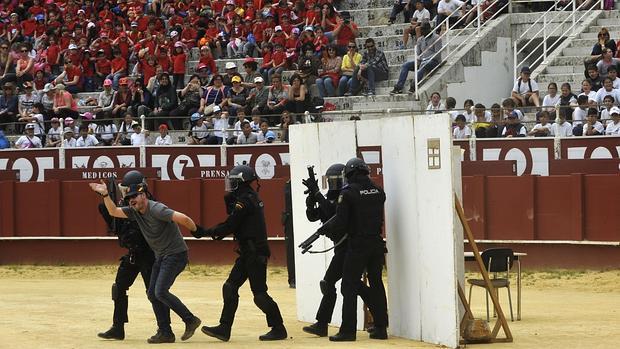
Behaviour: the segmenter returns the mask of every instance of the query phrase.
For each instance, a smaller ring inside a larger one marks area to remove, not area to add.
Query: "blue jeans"
[[[112,80],[113,84],[113,87],[116,91],[118,88],[119,81],[124,75],[124,73],[120,72],[116,72],[118,73],[110,74],[105,78]]]
[[[369,92],[375,93],[375,83],[379,81],[388,80],[388,72],[380,70],[372,66],[366,66],[368,67],[361,72],[362,77],[367,79],[367,87]],[[358,72],[361,67],[357,66],[354,71],[352,79],[351,88],[353,94],[357,94],[361,88],[361,83],[359,78],[358,80]]]
[[[158,256],[153,265],[150,282],[148,290],[148,298],[152,304],[159,330],[166,333],[172,333],[170,315],[171,309],[186,322],[191,320],[194,316],[186,306],[176,296],[169,292],[170,287],[172,286],[176,278],[184,269],[188,262],[188,256],[187,251],[179,253],[165,256]]]
[[[398,80],[395,86],[395,89],[402,90],[404,87],[405,82],[408,76],[409,71],[414,71],[415,67],[414,61],[410,61],[402,65]],[[433,59],[423,63],[418,66],[418,71],[417,76],[418,82],[422,80],[425,75],[433,70],[438,64],[437,60]],[[412,87],[415,83],[415,81],[412,81]]]
[[[321,78],[317,78],[316,80],[316,84],[321,98],[330,97],[335,97],[336,95],[336,91],[331,77],[325,77]]]
[[[346,92],[350,91],[351,86],[352,82],[352,76],[342,75],[339,82],[338,86],[338,90],[339,96],[343,96]]]

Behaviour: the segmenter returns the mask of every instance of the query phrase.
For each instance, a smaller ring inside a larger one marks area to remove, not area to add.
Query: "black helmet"
[[[345,166],[344,173],[345,177],[348,178],[352,175],[356,173],[359,173],[367,175],[370,174],[370,170],[368,166],[362,159],[356,158],[352,158],[347,162]]]
[[[147,188],[146,179],[142,173],[136,170],[131,170],[125,174],[121,183],[119,186],[123,198],[128,197],[142,193],[147,193]]]
[[[237,190],[241,184],[245,183],[247,184],[257,179],[256,173],[250,166],[244,165],[239,165],[232,168],[225,180],[225,190],[229,192]]]
[[[328,186],[328,191],[336,191],[341,189],[343,185],[344,181],[344,177],[343,172],[345,165],[338,163],[330,166],[327,170],[325,174]]]

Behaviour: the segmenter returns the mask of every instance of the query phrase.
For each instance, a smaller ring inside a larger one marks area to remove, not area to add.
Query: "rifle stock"
[[[298,246],[302,249],[302,254],[306,253],[307,252],[312,248],[312,244],[322,235],[317,231],[304,241]]]

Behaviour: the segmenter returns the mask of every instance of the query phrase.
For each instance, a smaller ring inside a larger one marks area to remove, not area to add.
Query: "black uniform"
[[[357,298],[360,288],[360,279],[364,270],[367,269],[367,275],[370,286],[368,303],[373,316],[375,329],[382,329],[384,332],[387,325],[387,303],[384,285],[382,279],[382,270],[384,262],[384,244],[381,235],[381,231],[383,220],[383,207],[385,199],[385,194],[382,189],[373,183],[367,175],[357,174],[348,179],[350,183],[343,188],[338,199],[338,204],[335,216],[318,230],[325,232],[345,229],[349,235],[347,252],[345,256],[341,291],[343,296],[342,322],[338,336],[330,337],[330,340],[355,340]]]
[[[220,319],[220,327],[217,331],[223,328],[228,330],[227,336],[214,336],[227,341],[238,305],[238,289],[249,279],[251,289],[254,296],[254,303],[265,313],[268,325],[273,328],[283,328],[283,320],[277,304],[267,293],[268,288],[266,282],[267,261],[270,256],[270,251],[268,246],[263,204],[258,195],[248,184],[242,184],[235,192],[227,195],[225,199],[229,216],[226,221],[208,230],[208,234],[217,238],[222,238],[232,232],[239,246],[237,251],[239,255],[222,289],[224,304]],[[213,336],[212,328],[203,328],[203,332]]]
[[[146,288],[149,286],[152,267],[155,259],[154,253],[148,245],[135,222],[125,219],[114,218],[110,216],[104,204],[99,204],[99,210],[107,224],[109,229],[115,233],[118,237],[119,246],[128,249],[128,253],[121,257],[119,266],[116,273],[115,282],[112,286],[112,298],[114,302],[113,327],[109,331],[99,334],[100,337],[108,339],[123,339],[124,335],[123,327],[124,323],[128,322],[128,299],[127,292],[134,282],[138,275],[141,275]]]
[[[346,233],[344,229],[326,232],[326,235],[336,244],[341,243],[334,248],[334,255],[323,278],[320,283],[320,289],[323,295],[316,317],[318,324],[326,326],[331,320],[337,297],[335,284],[343,277],[343,269],[347,248],[347,241],[341,241]],[[323,224],[336,214],[337,202],[340,190],[329,190],[326,199],[319,191],[313,195],[308,196],[306,203],[306,215],[309,221],[315,221],[320,220]],[[358,287],[359,294],[365,303],[369,304],[368,287],[360,281]]]

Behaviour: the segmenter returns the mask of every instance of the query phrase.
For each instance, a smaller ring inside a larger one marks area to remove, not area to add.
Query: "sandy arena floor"
[[[43,348],[152,348],[144,341],[156,331],[154,317],[140,278],[130,291],[129,322],[126,326],[126,339],[121,342],[99,340],[95,334],[110,327],[112,311],[110,289],[116,266],[63,267],[31,266],[0,266],[0,348],[38,349]],[[523,308],[523,321],[509,323],[515,339],[514,343],[489,345],[467,345],[471,348],[618,348],[620,333],[620,270],[606,271],[561,271],[524,273]],[[432,348],[436,346],[394,337],[387,341],[369,340],[364,332],[358,332],[358,341],[354,343],[331,343],[325,338],[316,338],[301,332],[302,324],[295,319],[295,303],[294,290],[288,288],[284,269],[271,267],[269,277],[270,293],[280,305],[291,339],[275,343],[258,342],[257,336],[267,331],[263,314],[254,306],[248,286],[244,286],[240,295],[240,304],[230,343],[224,343],[204,335],[199,331],[187,343],[179,340],[184,324],[172,313],[174,331],[177,335],[177,342],[164,347],[203,348],[207,345],[212,348],[342,348]],[[221,310],[221,287],[229,267],[190,266],[177,281],[173,290],[205,324],[216,324]],[[478,318],[484,316],[483,290],[474,290],[474,312]],[[500,291],[502,300],[506,300],[505,291]],[[509,316],[507,302],[503,308]],[[337,329],[331,328],[330,333],[335,333]]]

